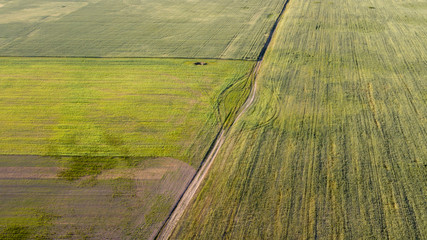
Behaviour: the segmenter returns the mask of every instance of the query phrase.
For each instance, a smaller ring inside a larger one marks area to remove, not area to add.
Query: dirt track
[[[256,79],[263,59],[278,24],[284,12],[289,1],[286,0],[282,10],[271,30],[268,38],[264,46],[252,71],[251,76],[253,83],[251,91],[246,101],[241,107],[237,116],[229,128],[221,130],[209,154],[202,164],[202,165],[189,185],[166,221],[154,239],[166,240],[170,238],[174,229],[194,196],[209,170],[214,160],[225,140],[228,134],[228,131],[234,123],[238,121],[243,114],[247,111],[254,101],[256,96],[257,86]]]
[[[222,129],[217,138],[212,149],[199,170],[196,174],[169,217],[163,226],[160,230],[159,234],[154,239],[169,239],[178,222],[204,179],[221,147],[226,139],[229,128],[227,129]],[[256,92],[257,89],[256,78],[262,61],[258,61],[254,67],[251,76],[253,80],[253,86],[249,95],[246,101],[242,106],[233,124],[245,113],[255,100]]]

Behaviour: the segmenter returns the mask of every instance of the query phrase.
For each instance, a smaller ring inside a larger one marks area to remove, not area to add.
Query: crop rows
[[[427,155],[427,3],[420,1],[350,0],[338,1],[295,1],[291,0],[266,55],[259,74],[257,99],[251,110],[233,128],[197,197],[187,211],[172,238],[177,239],[380,239],[425,239],[427,235],[426,189],[427,185],[426,167]]]
[[[19,239],[36,238],[45,239],[82,238],[147,239],[158,229],[194,174],[219,129],[234,118],[235,113],[248,94],[250,87],[248,74],[254,63],[249,61],[150,59],[29,58],[0,58],[0,158],[0,194],[2,198],[0,206],[0,239]],[[203,61],[208,65],[195,65],[195,61]]]
[[[0,65],[2,94],[0,98],[0,132],[2,137],[0,141],[0,154],[90,156],[174,157],[193,164],[197,166],[215,134],[214,129],[219,129],[223,120],[219,115],[226,115],[235,107],[227,101],[227,96],[244,91],[248,73],[253,63],[232,61],[210,61],[208,66],[195,66],[192,61],[182,60],[138,59],[87,59],[3,58]]]
[[[144,163],[131,169],[125,168],[106,171],[99,175],[71,182],[57,177],[58,161],[54,158],[30,156],[0,156],[0,193],[1,197],[0,212],[0,239],[120,239],[147,239],[155,232],[178,198],[195,171],[192,167],[178,160],[164,158],[155,160],[145,159]]]
[[[261,1],[253,0],[245,1],[241,0],[235,1],[224,0],[212,1],[203,0],[187,1],[159,0],[155,1],[127,0],[120,1],[102,0],[69,1],[39,0],[30,2],[23,0],[15,0],[2,3],[0,10],[0,56],[69,56],[92,57],[163,57],[256,59],[276,18],[283,6],[283,2],[279,0],[269,0]]]

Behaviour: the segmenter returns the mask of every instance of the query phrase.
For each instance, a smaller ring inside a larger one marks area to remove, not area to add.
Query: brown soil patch
[[[113,169],[105,171],[99,175],[98,175],[97,179],[102,180],[112,179],[125,178],[133,179],[138,180],[158,180],[162,179],[162,178],[167,171],[167,169],[165,168],[155,168],[143,169],[137,168],[134,168],[130,169]]]
[[[196,171],[191,166],[179,160],[171,158],[155,158],[143,160],[139,166],[131,168],[120,168],[103,171],[97,178],[99,180],[108,180],[122,178],[138,180],[163,180],[167,179],[169,175],[183,172],[183,175],[192,175]],[[65,169],[59,167],[41,166],[33,166],[42,163],[51,165],[55,160],[54,158],[32,155],[0,155],[0,161],[7,161],[8,164],[3,163],[0,167],[0,179],[51,179],[58,178],[57,173]]]
[[[73,183],[57,180],[57,173],[63,169],[47,164],[54,164],[51,158],[36,156],[0,156],[0,179],[11,179],[0,187],[0,196],[5,199],[4,204],[4,209],[15,207],[15,202],[25,201],[27,208],[37,208],[41,201],[43,209],[57,217],[51,221],[52,239],[62,239],[72,234],[71,239],[122,239],[127,237],[122,234],[129,231],[136,235],[131,239],[153,239],[163,222],[184,191],[197,170],[186,163],[173,158],[140,159],[142,163],[133,168],[124,168],[105,171],[95,178],[107,180],[96,182],[80,180]],[[19,217],[23,214],[27,212],[13,215]],[[45,181],[36,181],[39,179],[48,179]],[[18,181],[21,179],[29,179],[24,181]],[[132,229],[143,229],[136,231]],[[33,164],[29,166],[23,164]],[[34,164],[43,164],[38,166]]]
[[[103,172],[99,175],[97,177],[98,180],[103,180],[123,178],[138,180],[160,180],[164,178],[165,174],[184,170],[186,172],[194,170],[192,167],[185,163],[176,159],[170,158],[157,158],[153,159],[145,160],[140,166],[132,168],[116,169],[107,170]]]
[[[28,164],[38,164],[41,162],[56,162],[56,160],[54,157],[35,155],[0,155],[0,163],[3,164],[4,164],[5,161],[8,161],[13,162],[14,166],[17,164],[21,164],[24,162]]]
[[[61,170],[61,168],[55,167],[0,167],[0,179],[52,179],[57,178],[57,172]]]

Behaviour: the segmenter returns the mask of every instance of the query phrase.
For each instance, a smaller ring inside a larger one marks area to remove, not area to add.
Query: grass
[[[28,238],[30,234],[29,230],[25,227],[17,226],[12,226],[14,227],[9,227],[0,232],[0,239],[4,240],[15,239],[19,240],[20,239],[26,239]]]
[[[419,1],[353,1],[295,1],[291,0],[266,55],[259,74],[257,99],[250,111],[233,127],[202,188],[171,238],[176,239],[422,239],[427,238],[426,211],[427,167],[427,45],[426,4]]]
[[[3,175],[0,175],[0,194],[2,198],[0,206],[0,239],[104,239],[108,238],[117,239],[148,239],[158,228],[169,212],[172,206],[195,171],[192,167],[177,160],[157,159],[159,160],[147,159],[142,164],[133,167],[132,171],[136,173],[149,172],[158,172],[162,174],[157,178],[152,178],[149,174],[142,178],[136,178],[131,174],[121,174],[121,176],[99,177],[104,175],[94,176],[89,178],[72,181],[60,178],[50,179],[23,176],[9,179]],[[54,159],[50,158],[50,160],[37,158],[30,162],[27,155],[25,158],[29,163],[19,161],[15,164],[16,174],[29,165],[39,165],[51,161],[50,165],[55,165]],[[0,171],[3,167],[3,163],[7,157],[3,156],[4,161],[0,161]],[[12,159],[20,159],[13,155]],[[11,162],[6,165],[12,167]],[[37,164],[40,160],[44,163]]]
[[[193,65],[198,60],[156,59],[21,58],[0,58],[0,147],[0,173],[0,193],[2,200],[0,206],[0,239],[81,239],[90,238],[147,239],[157,230],[199,165],[220,128],[228,127],[237,110],[249,93],[251,82],[248,75],[255,62],[250,61],[200,60],[209,64],[202,66]],[[114,170],[125,173],[107,175]]]
[[[118,162],[123,158],[113,157],[86,156],[77,156],[68,158],[68,165],[67,163],[66,168],[58,173],[59,177],[69,180],[76,180],[81,178],[85,176],[97,175],[101,174],[103,170],[107,170],[115,168],[118,164]],[[133,167],[130,164],[129,167]]]
[[[49,56],[112,57],[162,57],[256,59],[265,41],[271,27],[283,6],[283,0],[267,0],[231,1],[227,0],[211,1],[198,0],[194,1],[151,0],[147,1],[135,0],[114,1],[110,0],[57,1],[53,0],[40,0],[32,1],[20,0],[6,1],[2,0],[0,10],[0,56]]]
[[[196,66],[188,60],[132,59],[79,59],[35,58],[0,58],[0,88],[2,92],[0,99],[0,154],[31,155],[75,156],[72,161],[74,165],[84,169],[88,158],[106,157],[98,168],[113,166],[119,157],[173,157],[194,165],[198,166],[217,131],[227,121],[223,117],[234,113],[237,107],[234,102],[247,97],[249,87],[247,75],[253,65],[253,62],[225,61],[212,60],[205,66]],[[124,158],[119,161],[126,161],[130,158]]]
[[[153,206],[149,213],[145,215],[144,219],[146,224],[150,225],[156,222],[159,222],[163,220],[165,216],[169,213],[170,209],[170,208],[173,204],[174,203],[169,200],[161,195],[157,195],[155,199],[156,204],[154,205]]]

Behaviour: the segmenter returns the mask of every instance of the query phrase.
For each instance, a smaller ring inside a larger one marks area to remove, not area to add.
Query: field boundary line
[[[162,60],[160,59],[181,60],[217,60],[234,61],[255,62],[257,61],[257,58],[246,59],[232,58],[227,58],[205,57],[149,57],[145,56],[137,57],[128,57],[124,56],[120,57],[121,56],[113,57],[91,56],[4,56],[0,55],[0,59],[3,58],[41,58],[62,59],[79,59],[77,58],[86,59],[157,59]]]
[[[257,88],[257,84],[256,80],[265,54],[270,44],[274,34],[290,0],[285,0],[284,6],[272,27],[268,37],[257,59],[257,61],[249,76],[252,82],[251,90],[244,104],[240,108],[236,117],[230,125],[230,126],[226,128],[222,127],[213,142],[199,168],[176,203],[175,204],[167,218],[166,218],[153,239],[165,240],[169,239],[182,216],[187,208],[190,204],[193,198],[207,174],[209,170],[224,142],[231,128],[251,106],[255,100]]]

